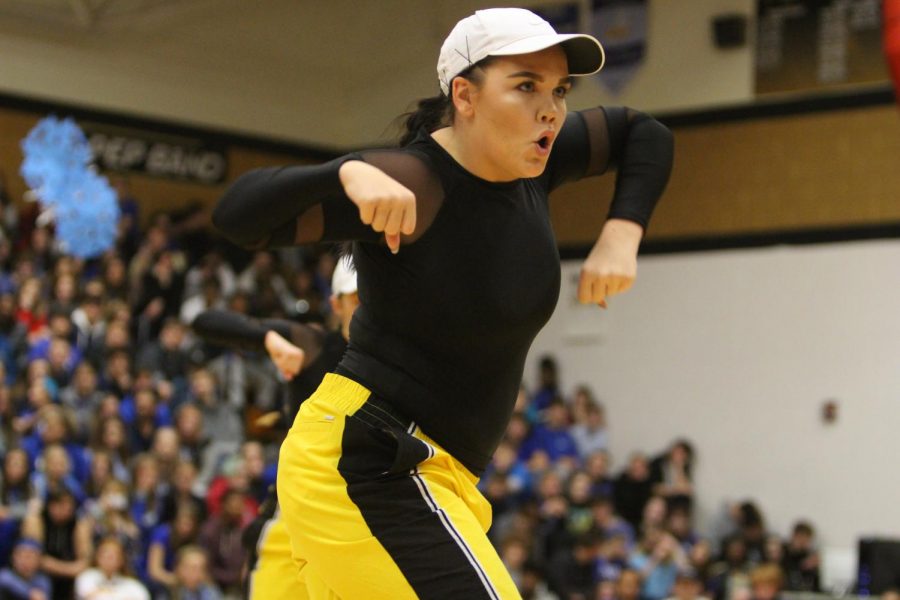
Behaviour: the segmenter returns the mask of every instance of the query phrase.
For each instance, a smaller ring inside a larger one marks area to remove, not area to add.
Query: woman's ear
[[[474,114],[474,103],[477,92],[474,83],[463,77],[456,77],[452,82],[452,86],[451,90],[454,107],[457,116],[470,117]]]

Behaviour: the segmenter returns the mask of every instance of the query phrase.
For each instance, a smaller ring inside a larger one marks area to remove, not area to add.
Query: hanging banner
[[[554,30],[560,33],[580,33],[580,8],[578,3],[571,2],[563,4],[531,7],[528,9],[540,16],[553,26]]]
[[[84,122],[83,128],[87,136],[97,166],[104,171],[122,171],[139,173],[155,177],[174,179],[209,185],[214,185],[224,181],[227,173],[227,153],[223,146],[195,138],[167,136],[152,131]]]
[[[807,91],[856,84],[874,83],[888,80],[887,69],[882,50],[882,17],[880,0],[759,0],[756,72],[756,92],[761,93]]]
[[[646,0],[594,0],[591,27],[592,33],[599,39],[605,50],[606,62],[599,74],[594,77],[612,94],[619,95],[640,69],[646,55],[648,14]]]

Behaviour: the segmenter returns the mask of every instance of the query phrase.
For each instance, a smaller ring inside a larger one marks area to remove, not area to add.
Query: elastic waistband
[[[398,428],[409,431],[413,423],[411,419],[402,414],[386,399],[345,375],[341,373],[327,373],[324,378],[320,389],[327,390],[328,401],[334,408],[347,415],[354,415],[374,427],[391,429]]]
[[[335,373],[327,373],[315,393],[310,397],[309,402],[320,398],[343,414],[352,415],[366,402],[371,394],[370,390],[353,380]]]

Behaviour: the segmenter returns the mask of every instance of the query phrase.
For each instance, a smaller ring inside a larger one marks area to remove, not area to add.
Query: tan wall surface
[[[893,105],[814,114],[675,128],[676,161],[669,187],[657,209],[647,237],[651,240],[725,236],[790,230],[900,222],[900,114]],[[603,221],[615,182],[612,174],[564,187],[553,197],[552,214],[561,245],[577,245],[593,242]],[[194,199],[211,204],[224,188],[131,174],[130,179],[133,194],[141,202],[143,218],[159,210],[178,210]],[[26,189],[17,172],[22,159],[19,142],[43,114],[0,108],[0,169],[5,173],[12,197],[19,200]],[[254,167],[305,161],[303,156],[267,152],[232,144],[228,149],[229,180]]]
[[[572,0],[308,0],[266,0],[190,0],[140,3],[159,6],[118,16],[112,15],[122,2],[108,2],[91,28],[78,27],[65,1],[55,11],[41,10],[41,1],[18,17],[13,9],[30,4],[25,0],[0,2],[0,91],[85,106],[335,148],[354,149],[382,141],[384,128],[414,100],[437,93],[436,64],[439,48],[456,21],[477,9],[492,6],[569,4]],[[753,22],[755,0],[651,0],[648,4],[646,58],[631,82],[617,95],[612,95],[593,78],[585,78],[570,98],[572,108],[582,108],[608,102],[655,110],[683,110],[750,101],[753,97],[753,44],[725,51],[714,48],[709,20],[722,12],[744,14]],[[576,0],[583,7],[584,31],[590,31],[590,0]]]
[[[676,157],[672,178],[648,231],[648,239],[716,236],[900,222],[900,113],[894,105],[681,128],[675,129]],[[556,195],[551,209],[561,245],[588,243],[595,239],[612,195],[614,176],[608,175],[561,189]]]

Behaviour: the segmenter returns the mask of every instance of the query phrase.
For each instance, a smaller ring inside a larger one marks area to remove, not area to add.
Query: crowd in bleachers
[[[656,456],[634,452],[618,472],[612,472],[604,407],[585,386],[578,387],[569,399],[562,397],[554,359],[546,356],[540,363],[540,383],[532,394],[522,388],[509,429],[480,485],[493,507],[495,520],[489,535],[526,597],[550,599],[654,600],[695,598],[773,600],[784,590],[819,591],[819,561],[812,524],[799,521],[786,539],[766,529],[763,514],[752,500],[735,504],[730,511],[727,535],[719,539],[704,538],[694,529],[693,445],[680,438]]]
[[[257,417],[278,408],[283,392],[276,370],[266,356],[235,352],[205,344],[188,327],[202,310],[224,308],[256,316],[283,317],[334,325],[327,301],[335,257],[326,250],[244,253],[219,241],[207,228],[202,206],[148,217],[139,229],[140,210],[123,179],[116,182],[123,214],[117,246],[97,259],[83,261],[64,255],[34,203],[16,203],[0,192],[0,598],[89,598],[100,588],[111,598],[213,599],[239,596],[247,555],[240,539],[274,482],[279,434],[258,425]],[[635,453],[613,472],[604,407],[586,386],[566,397],[551,357],[541,361],[541,379],[531,392],[523,386],[508,431],[479,485],[495,511],[490,537],[526,598],[653,600],[698,598],[772,600],[783,590],[818,590],[818,561],[813,526],[800,522],[785,540],[766,529],[762,512],[750,501],[734,506],[733,529],[724,539],[705,539],[694,530],[692,466],[696,451],[687,440],[676,441],[657,457]]]

